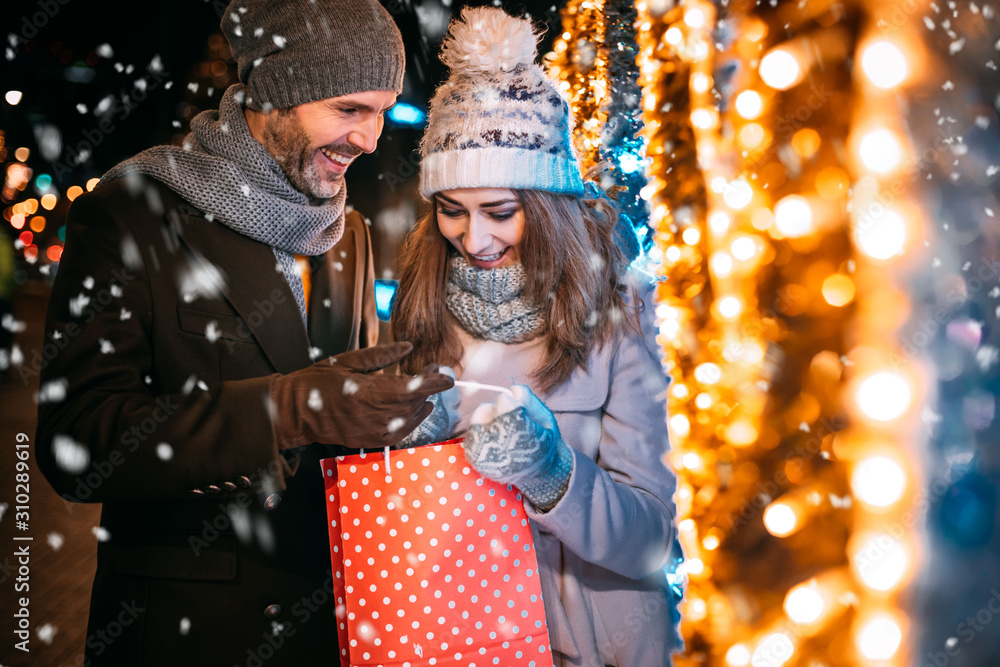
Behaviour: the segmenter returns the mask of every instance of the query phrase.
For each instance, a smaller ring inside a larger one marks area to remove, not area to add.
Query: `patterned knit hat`
[[[422,158],[420,187],[422,195],[428,199],[436,192],[459,188],[491,187],[538,190],[582,196],[584,191],[579,164],[571,142],[571,116],[568,104],[535,62],[537,37],[530,22],[509,16],[500,9],[489,7],[463,8],[460,20],[452,23],[440,57],[451,70],[449,78],[437,90],[430,104],[428,126],[420,146]]]
[[[376,0],[231,0],[222,19],[221,27],[229,42],[238,66],[239,79],[247,88],[247,106],[258,111],[273,108],[288,108],[309,102],[367,91],[402,91],[405,57],[402,37],[391,16]]]

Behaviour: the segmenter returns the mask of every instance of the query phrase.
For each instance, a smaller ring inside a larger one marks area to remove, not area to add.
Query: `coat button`
[[[194,495],[205,495],[204,491],[200,490],[202,489],[195,488],[190,490],[190,493]]]
[[[227,481],[222,483],[222,487],[229,492],[235,491],[238,487],[232,482]]]
[[[217,494],[221,491],[219,487],[215,485],[209,485],[204,487],[204,491],[211,494]]]
[[[273,510],[279,505],[281,500],[281,496],[277,493],[272,493],[265,499],[264,503],[264,507],[268,510]]]
[[[250,488],[252,485],[250,478],[246,476],[242,476],[238,478],[237,483],[243,488]]]
[[[265,617],[270,620],[277,618],[280,614],[283,608],[278,604],[271,604],[265,608],[263,613]]]

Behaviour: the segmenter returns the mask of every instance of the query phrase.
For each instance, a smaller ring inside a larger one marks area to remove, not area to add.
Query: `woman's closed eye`
[[[464,209],[460,209],[448,208],[444,206],[439,206],[438,210],[439,214],[452,218],[458,218],[467,215],[467,213]]]
[[[516,208],[512,210],[504,211],[489,212],[488,215],[493,219],[498,221],[502,221],[507,220],[511,218],[518,212]]]
[[[490,211],[484,211],[487,216],[496,221],[500,222],[508,220],[515,216],[520,209],[510,209],[512,210]],[[469,212],[464,209],[452,208],[441,205],[437,208],[439,214],[449,218],[459,218],[467,216]]]

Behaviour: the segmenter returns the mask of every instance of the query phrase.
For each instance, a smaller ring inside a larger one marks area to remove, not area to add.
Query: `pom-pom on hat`
[[[237,62],[239,79],[247,88],[246,106],[257,111],[298,106],[304,103],[367,91],[402,91],[405,57],[401,34],[388,12],[375,0],[231,0],[220,23]]]
[[[430,104],[428,123],[421,145],[421,160],[420,193],[428,199],[438,192],[449,189],[488,187],[538,190],[582,196],[584,192],[579,163],[572,146],[572,119],[568,103],[535,62],[537,36],[530,21],[511,17],[500,9],[489,7],[463,8],[460,20],[453,22],[439,57],[451,70],[449,78],[438,88]]]

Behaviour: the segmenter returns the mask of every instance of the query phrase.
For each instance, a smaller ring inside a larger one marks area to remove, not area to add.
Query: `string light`
[[[876,260],[887,260],[900,254],[904,248],[907,237],[907,224],[895,210],[881,208],[868,214],[854,225],[854,241],[860,251],[869,257]]]
[[[797,195],[789,195],[776,204],[774,210],[774,220],[777,230],[786,237],[801,237],[813,231],[813,219],[812,210],[808,201],[804,197]]]
[[[864,135],[859,144],[859,154],[862,161],[867,168],[880,174],[885,174],[892,171],[900,165],[902,157],[902,152],[899,141],[889,129],[880,128],[871,131]]]
[[[864,502],[875,507],[886,507],[898,501],[902,496],[905,489],[907,477],[905,473],[897,462],[885,456],[875,456],[861,461],[856,466],[851,481],[853,490],[856,496]]]
[[[860,383],[856,393],[856,402],[862,413],[871,419],[883,422],[893,420],[899,417],[911,406],[912,392],[908,382],[898,374],[890,371],[881,371],[863,379]]]
[[[897,622],[886,614],[875,614],[862,623],[857,635],[856,644],[862,655],[870,660],[886,660],[893,657],[899,648],[902,640],[902,633]]]
[[[763,104],[761,96],[755,90],[747,90],[738,95],[735,102],[737,111],[744,119],[753,120],[759,117],[763,109]]]
[[[880,40],[865,48],[861,57],[861,67],[868,79],[877,87],[888,90],[892,89],[898,86],[906,79],[909,69],[905,55],[897,45],[889,41]]]
[[[790,51],[778,48],[770,52],[761,60],[759,71],[762,80],[770,87],[779,90],[785,90],[798,83],[802,76],[802,69],[798,60]]]
[[[783,607],[789,618],[796,623],[805,625],[813,623],[821,617],[825,608],[825,603],[822,596],[813,585],[803,584],[791,589],[785,598]]]
[[[785,537],[793,533],[800,525],[799,518],[794,508],[786,502],[777,502],[770,505],[765,511],[763,519],[765,526],[770,533],[778,537]]]

